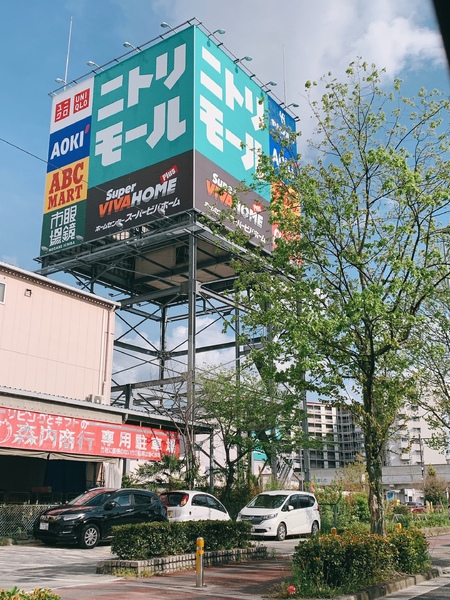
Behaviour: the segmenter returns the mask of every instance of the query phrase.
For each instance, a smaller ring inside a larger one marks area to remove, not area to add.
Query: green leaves
[[[392,90],[381,89],[382,71],[358,59],[348,67],[345,80],[339,83],[330,73],[318,83],[323,93],[320,101],[310,98],[310,108],[317,127],[310,144],[309,161],[304,158],[283,172],[283,187],[269,208],[281,234],[271,257],[239,266],[241,290],[248,290],[250,311],[244,322],[250,337],[261,334],[261,328],[272,328],[257,356],[261,364],[279,367],[273,378],[298,393],[307,389],[336,404],[345,404],[360,422],[365,436],[369,479],[374,495],[371,504],[376,531],[384,533],[382,493],[380,478],[382,452],[402,406],[417,395],[416,361],[420,345],[432,341],[434,332],[423,325],[428,303],[438,294],[450,300],[441,283],[450,270],[444,263],[438,237],[431,234],[447,222],[450,206],[448,190],[450,182],[448,99],[439,93],[420,90],[416,99],[400,96],[401,80],[395,80]],[[288,190],[294,190],[300,202],[300,211],[283,202],[283,193],[290,197]],[[260,174],[273,183],[277,175],[268,162]],[[306,82],[307,98],[313,83]]]

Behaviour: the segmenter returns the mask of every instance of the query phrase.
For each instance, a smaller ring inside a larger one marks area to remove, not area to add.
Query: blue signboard
[[[49,172],[79,160],[88,156],[90,147],[90,130],[91,118],[87,117],[64,128],[58,130],[51,134],[49,146],[47,170]]]
[[[280,167],[283,162],[295,159],[297,154],[295,142],[292,141],[291,134],[295,132],[296,128],[296,123],[293,117],[270,97],[268,97],[269,113],[270,152],[275,169]]]

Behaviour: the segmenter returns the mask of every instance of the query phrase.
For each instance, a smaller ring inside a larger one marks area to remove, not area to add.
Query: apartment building
[[[332,406],[326,403],[311,402],[307,404],[308,416],[308,433],[318,439],[319,447],[309,450],[310,469],[339,469],[348,464],[354,462],[358,455],[364,456],[364,444],[361,429],[355,425],[352,415],[346,410]]]
[[[427,412],[424,408],[418,405],[411,405],[404,410],[396,422],[396,426],[388,447],[385,460],[386,466],[412,466],[417,465],[422,466],[446,464],[450,461],[450,449],[442,450],[437,450],[431,446],[432,439],[437,432],[430,428],[426,418]]]

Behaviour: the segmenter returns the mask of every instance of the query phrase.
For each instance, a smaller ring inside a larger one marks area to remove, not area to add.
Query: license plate
[[[48,530],[49,526],[49,524],[45,522],[40,522],[39,528],[41,529],[39,530]]]

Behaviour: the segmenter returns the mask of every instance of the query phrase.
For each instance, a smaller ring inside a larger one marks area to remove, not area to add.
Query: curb
[[[118,559],[102,561],[97,563],[96,574],[106,574],[115,575],[116,570],[127,570],[132,572],[135,576],[164,574],[193,569],[196,569],[196,553],[190,553],[188,554],[177,555],[162,557],[157,557],[145,560],[124,560]],[[259,546],[255,548],[236,549],[213,551],[205,551],[203,557],[205,567],[223,565],[234,563],[246,562],[252,560],[262,560],[268,558],[267,546]]]
[[[338,596],[336,596],[334,600],[375,600],[390,594],[413,586],[425,581],[433,579],[442,575],[443,571],[440,567],[433,567],[427,572],[420,574],[404,576],[389,582],[375,585],[360,591],[353,594]]]

